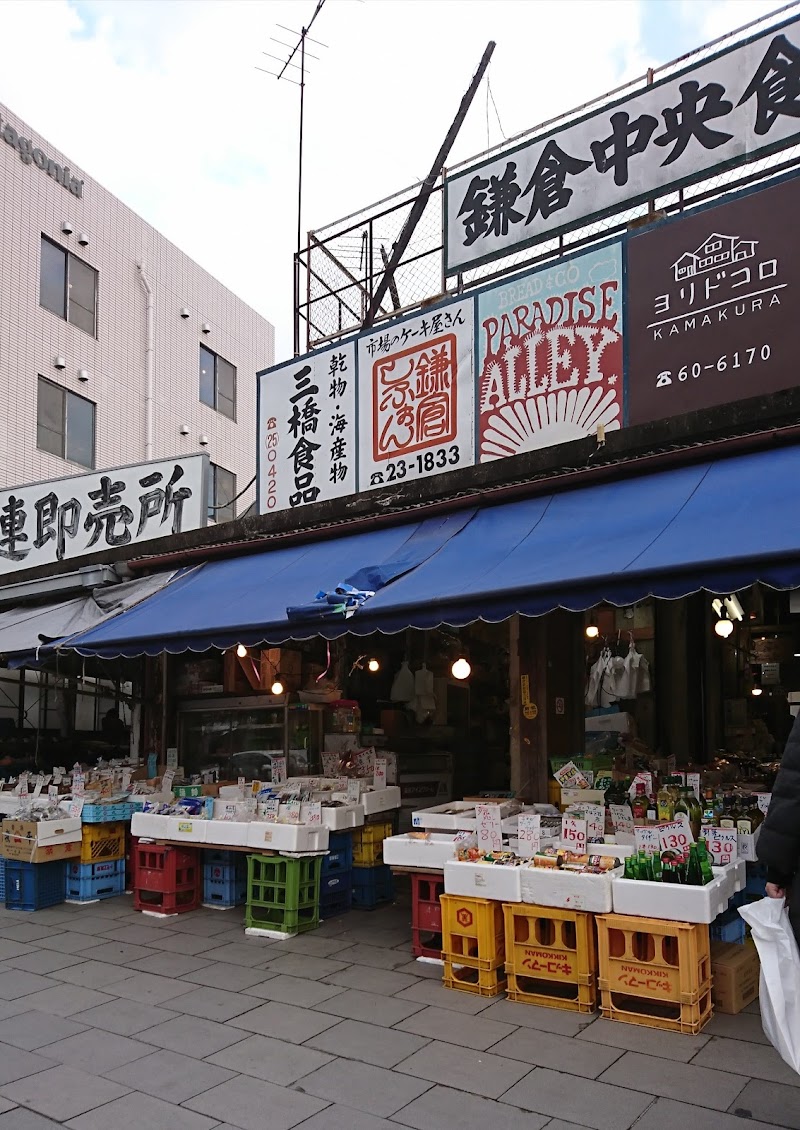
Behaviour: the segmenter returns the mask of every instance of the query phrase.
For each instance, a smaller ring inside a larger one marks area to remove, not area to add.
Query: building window
[[[95,404],[40,376],[38,380],[37,415],[37,448],[90,469],[95,467]]]
[[[209,467],[208,486],[208,518],[218,523],[232,521],[235,517],[236,475],[221,466],[211,463]]]
[[[235,421],[236,368],[227,361],[201,345],[199,364],[199,395],[200,401]]]
[[[42,235],[41,242],[40,298],[40,305],[91,335],[96,336],[97,271]]]

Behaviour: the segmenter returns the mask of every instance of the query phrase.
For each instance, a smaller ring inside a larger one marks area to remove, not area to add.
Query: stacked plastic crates
[[[125,893],[126,866],[125,859],[127,825],[123,822],[100,822],[95,815],[94,821],[83,824],[80,861],[69,861],[66,866],[66,901],[88,903]],[[106,813],[128,809],[128,805],[110,806],[92,805],[83,807]]]
[[[597,950],[594,916],[590,913],[525,904],[507,903],[503,905],[505,927],[505,968],[508,976],[507,997],[514,1001],[587,1013],[595,1012],[597,1001]]]
[[[286,938],[319,927],[321,856],[295,858],[249,854],[248,859],[247,899],[245,915],[246,931],[271,937]]]
[[[323,921],[351,910],[352,898],[353,838],[351,831],[330,834],[328,854],[322,857],[320,884],[320,917]]]
[[[63,903],[65,896],[65,861],[41,863],[33,863],[7,859],[5,863],[5,907],[10,910],[35,911]]]
[[[442,914],[440,898],[444,891],[444,880],[442,876],[423,874],[412,874],[412,952],[415,957],[430,957],[438,960],[442,960]]]
[[[391,902],[394,897],[393,875],[390,868],[383,863],[383,840],[392,835],[392,822],[378,822],[365,825],[353,832],[352,906],[358,909],[370,910]]]
[[[444,963],[443,981],[446,987],[469,992],[483,996],[494,996],[503,992],[506,987],[503,903],[494,900],[443,894],[440,898],[442,922],[442,956]]]
[[[141,842],[134,838],[133,843],[134,869],[134,909],[160,915],[173,915],[197,909],[200,904],[202,892],[202,872],[199,849]]]
[[[208,849],[203,852],[203,905],[214,909],[229,909],[245,903],[247,898],[247,874],[246,855],[240,852],[217,849]]]

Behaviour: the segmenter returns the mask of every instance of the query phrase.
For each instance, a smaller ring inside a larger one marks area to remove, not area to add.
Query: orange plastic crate
[[[505,955],[503,907],[501,903],[494,900],[443,894],[440,898],[442,921],[442,948],[443,956],[454,963],[489,972],[505,965]]]
[[[443,984],[448,988],[469,992],[481,996],[492,997],[502,994],[506,987],[506,977],[502,969],[484,970],[462,966],[445,958],[444,963]]]

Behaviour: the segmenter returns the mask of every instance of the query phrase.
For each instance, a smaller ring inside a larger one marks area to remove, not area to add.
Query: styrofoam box
[[[444,863],[444,873],[445,893],[471,897],[484,898],[510,902],[521,902],[520,867],[496,866],[490,864],[466,862],[451,860]]]
[[[362,793],[360,803],[364,810],[365,815],[369,815],[398,808],[401,804],[401,792],[399,786],[387,786],[386,788]]]
[[[214,798],[213,807],[213,817],[215,821],[220,821],[224,819],[226,815],[226,811],[230,806],[234,811],[236,816],[241,819],[247,811],[247,802],[239,797],[226,799]]]
[[[163,839],[168,838],[168,816],[151,813],[134,812],[132,816],[131,829],[131,835],[140,838],[152,838]]]
[[[206,822],[207,826],[206,839],[206,845],[234,846],[245,847],[248,842],[248,833],[252,822],[238,821],[211,820]]]
[[[591,855],[610,855],[620,859],[623,859],[628,856],[635,853],[635,847],[630,845],[602,842],[588,842],[586,850],[586,854]],[[553,846],[560,850],[574,850],[574,845],[569,845],[562,840]]]
[[[430,830],[449,831],[474,831],[476,827],[475,801],[466,801],[462,800],[412,812],[412,827]],[[513,802],[506,802],[497,804],[502,820],[510,816]]]
[[[624,874],[622,867],[600,874],[587,874],[537,867],[519,867],[521,902],[557,908],[598,913],[607,913],[611,911],[613,903],[612,889],[616,880]]]
[[[364,824],[365,818],[364,806],[352,804],[342,808],[332,808],[323,806],[321,811],[322,815],[322,824],[332,832],[358,827]]]
[[[443,870],[446,862],[454,860],[455,835],[443,833],[430,833],[425,840],[405,835],[392,836],[383,840],[383,862],[391,866],[429,870]]]
[[[327,827],[296,824],[282,824],[263,821],[253,821],[248,826],[247,846],[254,849],[264,849],[295,852],[314,852],[327,850],[329,845],[329,831]]]
[[[701,924],[709,924],[727,908],[729,881],[725,875],[718,875],[712,882],[702,886],[693,886],[636,880],[617,879],[612,885],[613,897],[613,908],[615,913]]]
[[[191,843],[206,843],[208,826],[212,821],[190,817],[167,816],[167,839]]]

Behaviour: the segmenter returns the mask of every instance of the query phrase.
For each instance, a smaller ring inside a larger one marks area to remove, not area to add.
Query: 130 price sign
[[[679,820],[663,824],[658,826],[659,840],[662,851],[678,851],[686,853],[693,839],[690,827]]]

